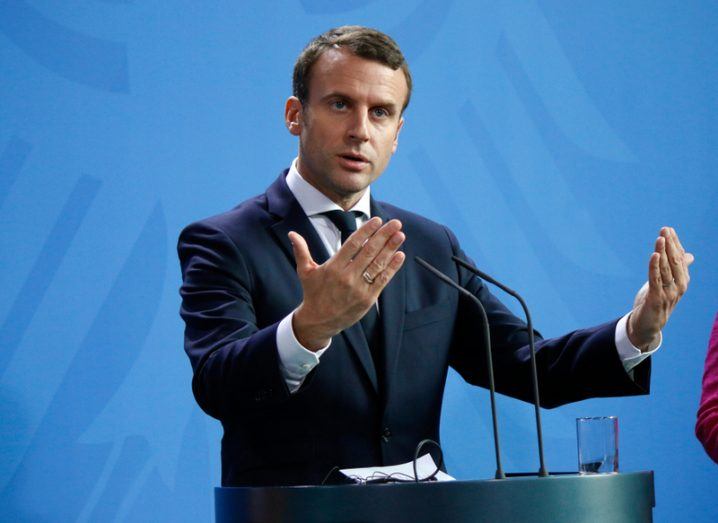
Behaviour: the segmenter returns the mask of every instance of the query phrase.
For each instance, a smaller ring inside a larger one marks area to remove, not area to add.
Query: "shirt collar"
[[[304,179],[298,171],[296,165],[298,160],[295,158],[286,177],[286,182],[290,190],[308,217],[332,210],[344,210]],[[367,218],[371,218],[370,203],[370,187],[368,187],[360,199],[349,211],[358,211],[364,214]]]

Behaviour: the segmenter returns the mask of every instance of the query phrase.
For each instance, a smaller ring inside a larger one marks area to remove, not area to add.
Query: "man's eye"
[[[374,116],[377,117],[381,118],[385,117],[389,114],[387,110],[383,108],[374,108],[373,111]]]
[[[340,110],[346,108],[346,103],[343,101],[338,101],[340,100],[332,102],[332,107]]]

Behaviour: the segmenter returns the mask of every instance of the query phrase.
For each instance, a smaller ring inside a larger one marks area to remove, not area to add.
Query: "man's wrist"
[[[302,305],[293,313],[292,322],[292,329],[297,340],[300,344],[308,350],[315,352],[328,346],[331,340],[331,336],[321,333],[317,327],[312,327],[302,314]]]
[[[633,323],[633,310],[628,316],[626,323],[626,333],[628,340],[632,345],[643,353],[652,351],[658,345],[660,345],[661,335],[660,330],[657,332],[650,335],[646,334],[642,336],[637,336]]]

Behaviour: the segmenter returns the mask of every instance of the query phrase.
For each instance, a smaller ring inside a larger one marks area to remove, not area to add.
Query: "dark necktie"
[[[376,306],[372,306],[360,321],[366,340],[371,352],[378,378],[381,379],[382,374],[380,368],[382,362],[381,351],[381,331],[378,314]],[[322,213],[340,230],[342,245],[352,233],[356,231],[356,217],[361,215],[362,213],[358,211],[353,211],[347,212],[339,210],[333,210]]]
[[[339,230],[341,234],[341,243],[343,244],[353,232],[357,231],[356,222],[356,218],[363,214],[359,211],[353,211],[347,212],[340,210],[332,210],[321,213],[332,221],[332,222]]]

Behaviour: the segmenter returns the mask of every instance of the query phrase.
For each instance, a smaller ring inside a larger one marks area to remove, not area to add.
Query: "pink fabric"
[[[711,458],[718,463],[718,314],[716,314],[710,338],[705,362],[701,400],[697,416],[695,431],[698,438]]]

